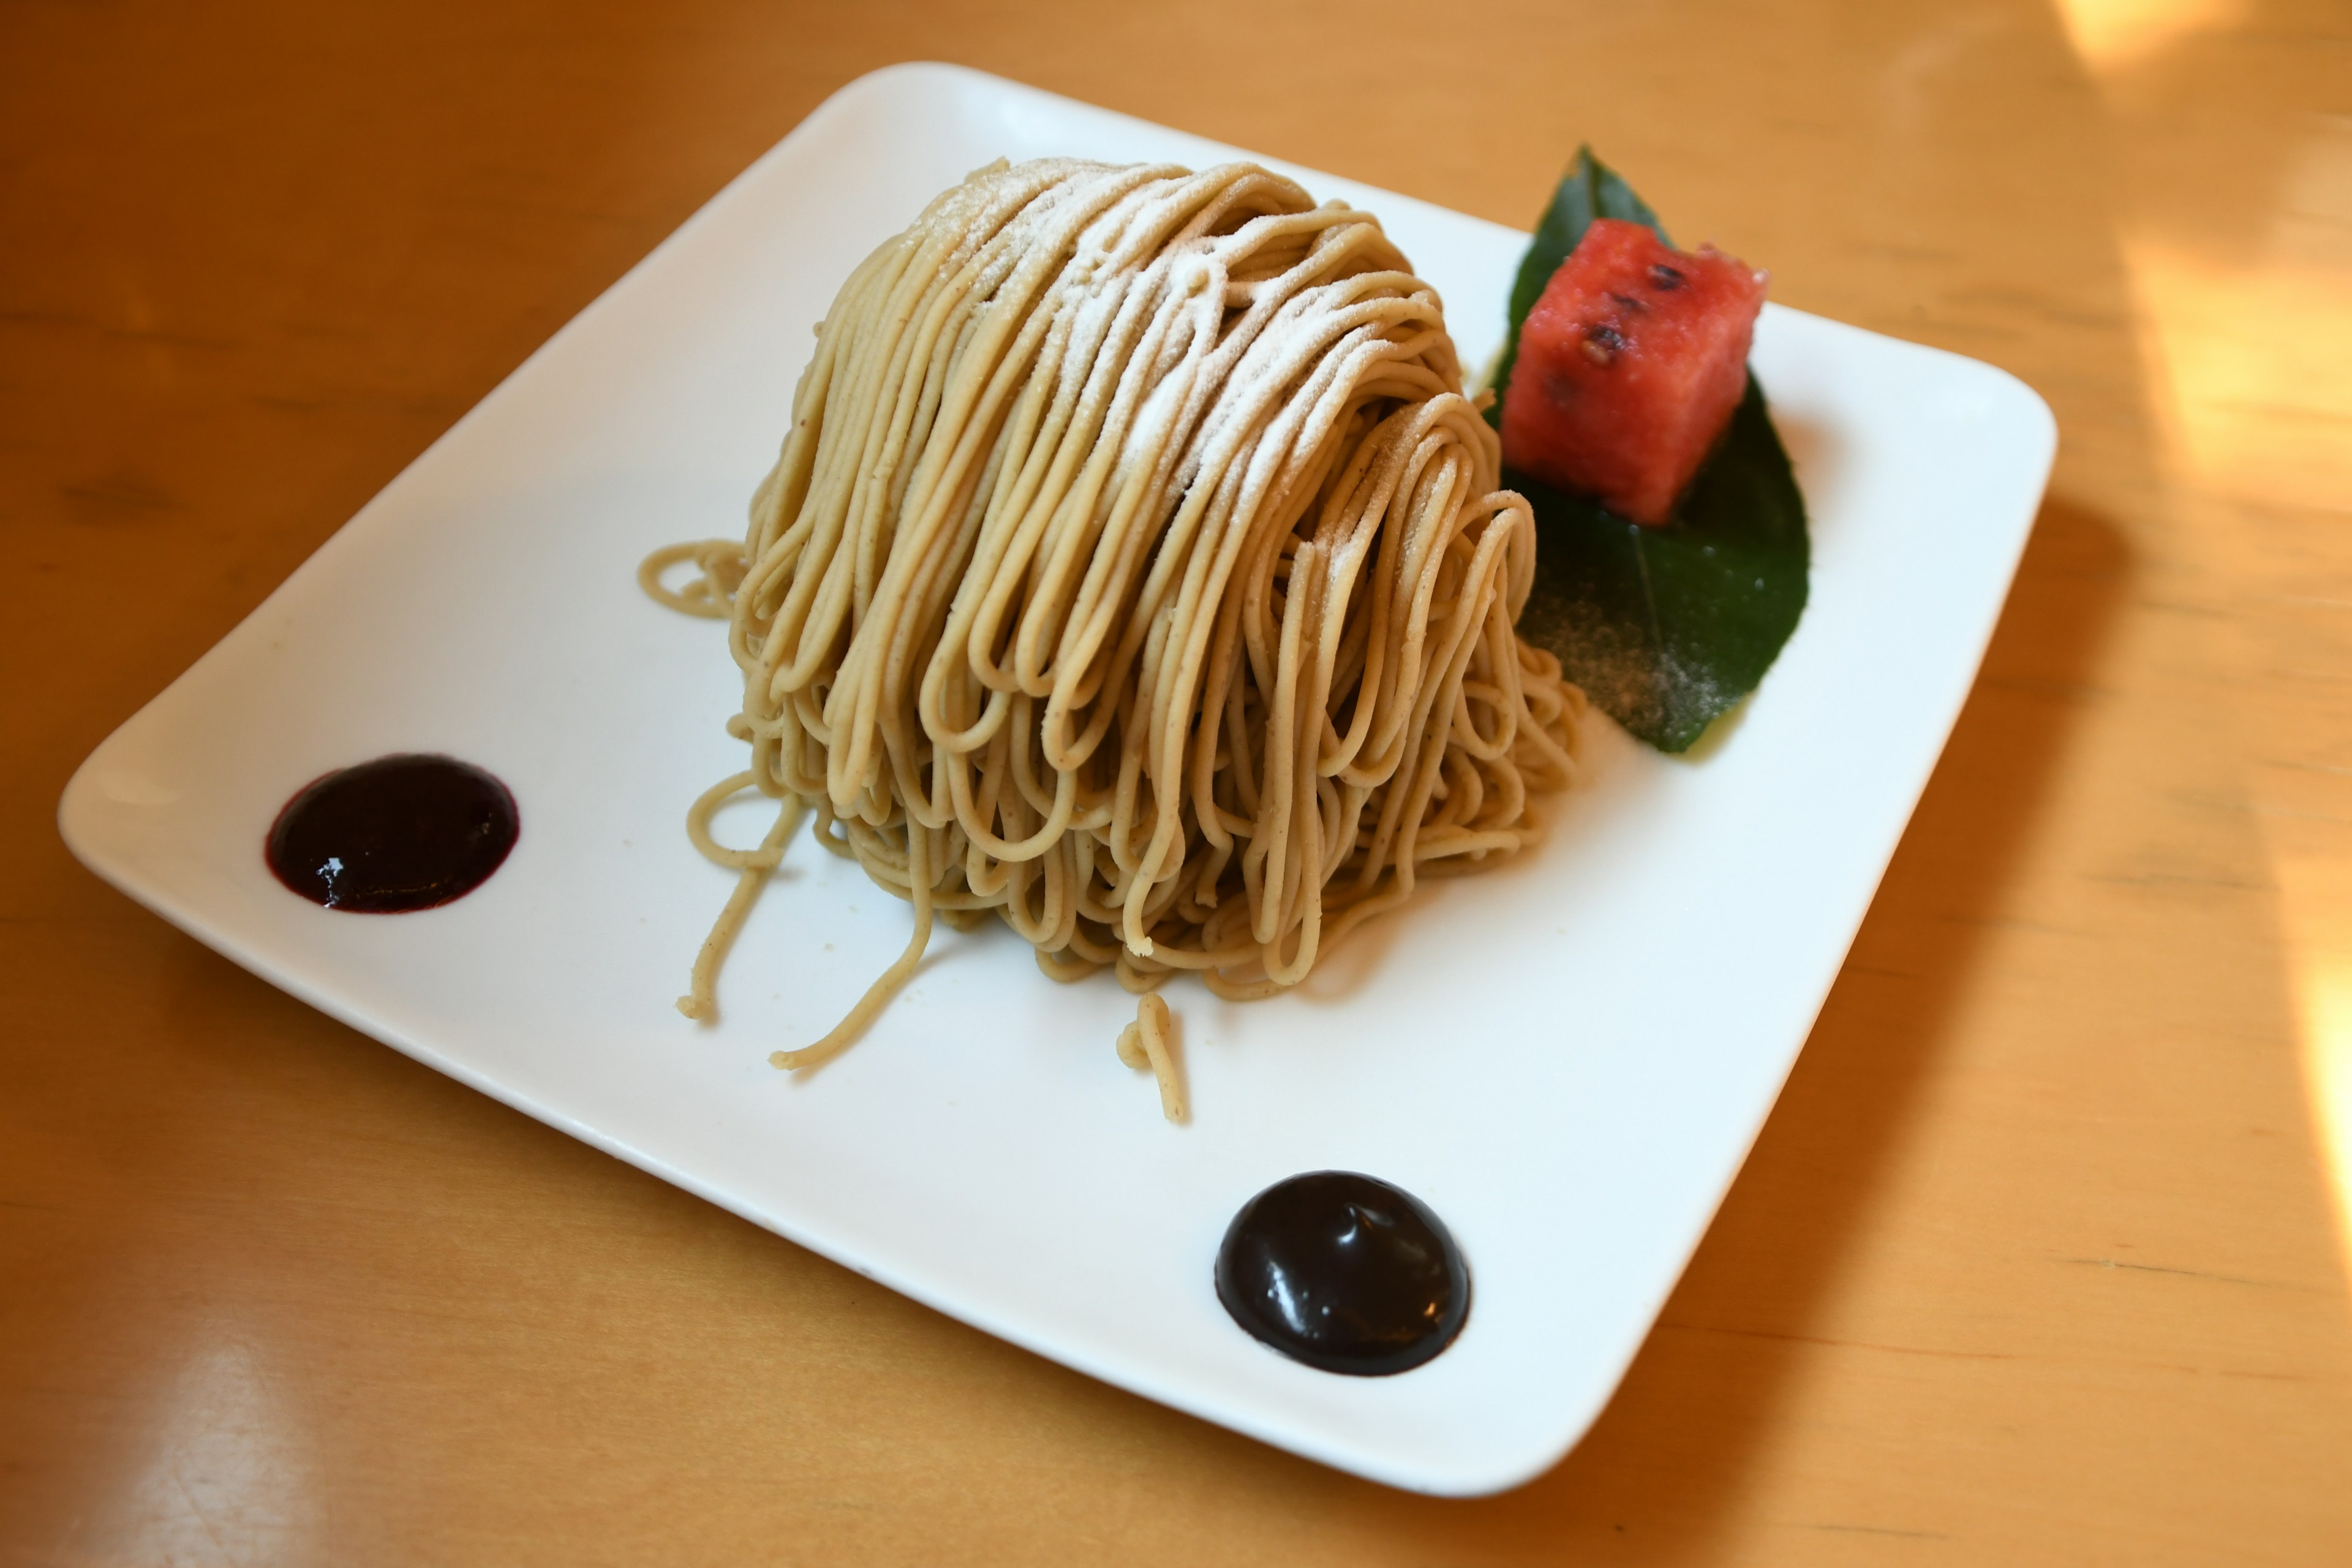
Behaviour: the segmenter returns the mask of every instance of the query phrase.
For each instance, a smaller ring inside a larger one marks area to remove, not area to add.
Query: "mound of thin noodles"
[[[1536,798],[1571,783],[1582,696],[1513,628],[1532,584],[1536,538],[1527,502],[1498,486],[1498,441],[1467,396],[1439,301],[1365,212],[1315,202],[1295,183],[1247,163],[1202,170],[1046,160],[977,171],[855,270],[819,330],[780,458],[753,499],[748,538],[656,552],[641,572],[649,591],[685,610],[726,617],[744,697],[730,731],[751,744],[750,768],[707,791],[688,815],[694,844],[740,876],[678,1005],[709,1016],[719,963],[805,810],[819,839],[915,908],[907,951],[832,1034],[771,1059],[790,1068],[824,1061],[859,1034],[920,961],[935,916],[965,926],[994,915],[1029,942],[1047,975],[1072,981],[1106,967],[1139,994],[1192,970],[1219,996],[1255,998],[1297,984],[1349,928],[1406,900],[1423,877],[1488,868],[1533,841]],[[755,850],[722,847],[709,831],[718,806],[751,789],[781,803],[774,826]],[[702,574],[673,592],[661,573],[691,557]]]

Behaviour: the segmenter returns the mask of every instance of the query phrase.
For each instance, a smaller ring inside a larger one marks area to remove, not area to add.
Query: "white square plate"
[[[2055,427],[2033,393],[1990,366],[1769,306],[1753,361],[1799,459],[1815,538],[1811,607],[1749,709],[1702,761],[1667,761],[1596,723],[1596,780],[1570,799],[1546,848],[1495,875],[1444,884],[1335,950],[1299,994],[1238,1005],[1174,984],[1195,1120],[1175,1128],[1111,1047],[1133,1001],[1108,980],[1055,986],[1008,931],[940,934],[919,977],[851,1053],[803,1082],[770,1068],[767,1053],[824,1032],[904,943],[908,910],[803,838],[733,951],[716,1028],[689,1026],[671,1005],[730,879],[686,844],[685,806],[743,753],[720,729],[740,691],[719,626],[667,613],[638,594],[634,564],[663,542],[740,532],[746,501],[778,446],[814,326],[853,265],[945,186],[999,154],[1208,163],[1255,155],[960,68],[919,64],[877,72],[844,89],[549,342],[367,506],[253,615],[92,754],[62,801],[65,837],[96,872],[253,972],[437,1069],[954,1316],[1119,1385],[1336,1466],[1405,1488],[1464,1495],[1507,1488],[1554,1463],[1597,1415],[1695,1247],[1789,1072],[1972,679],[2048,473]],[[1331,1166],[1373,1173],[1413,1191],[1450,1224],[1475,1271],[1475,1306],[1457,1343],[1424,1368],[1385,1380],[1333,1376],[1286,1361],[1236,1329],[1213,1294],[1212,1258],[1235,1207],[1279,1177]],[[394,919],[323,912],[272,880],[260,845],[280,804],[323,771],[402,750],[450,752],[498,773],[521,803],[521,841],[496,878],[453,906]],[[1523,235],[1268,158],[1313,191],[1373,210],[1444,297],[1466,364],[1492,351]]]

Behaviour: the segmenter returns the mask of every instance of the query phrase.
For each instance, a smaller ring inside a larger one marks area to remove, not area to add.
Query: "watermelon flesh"
[[[1502,410],[1501,435],[1505,465],[1565,489],[1591,496],[1615,513],[1642,524],[1661,525],[1727,426],[1745,390],[1747,357],[1765,292],[1765,275],[1707,246],[1694,253],[1674,250],[1644,225],[1603,218],[1593,220],[1526,318]]]

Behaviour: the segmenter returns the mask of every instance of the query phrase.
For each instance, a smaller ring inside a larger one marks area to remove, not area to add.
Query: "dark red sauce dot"
[[[1443,1223],[1418,1199],[1391,1184],[1354,1173],[1327,1171],[1294,1176],[1258,1194],[1235,1215],[1218,1253],[1214,1280],[1220,1300],[1242,1329],[1287,1356],[1322,1370],[1358,1375],[1390,1375],[1422,1365],[1444,1351],[1462,1330],[1470,1306],[1470,1277],[1460,1249]]]
[[[354,912],[408,912],[448,903],[476,889],[499,868],[519,838],[520,816],[513,795],[499,779],[478,767],[442,755],[396,753],[329,773],[301,789],[281,809],[267,837],[264,855],[272,871],[289,889],[329,909]]]

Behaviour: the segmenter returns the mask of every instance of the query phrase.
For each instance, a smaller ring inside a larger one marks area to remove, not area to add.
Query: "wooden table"
[[[0,511],[7,596],[0,1104],[0,1559],[9,1563],[2352,1563],[2352,1326],[2346,1285],[2352,1104],[2352,14],[2319,0],[1592,4],[770,4],[294,5],[16,5],[0,11]],[[1777,1113],[1628,1380],[1590,1438],[1548,1477],[1497,1499],[1443,1503],[1363,1484],[1109,1389],[946,1321],[434,1075],[264,985],[101,886],[65,854],[51,813],[69,771],[518,362],[831,90],[910,55],[954,59],[1507,222],[1528,223],[1570,150],[1588,137],[1689,235],[1769,264],[1783,301],[2001,363],[2050,399],[2064,434],[2055,480],[1980,680]]]

